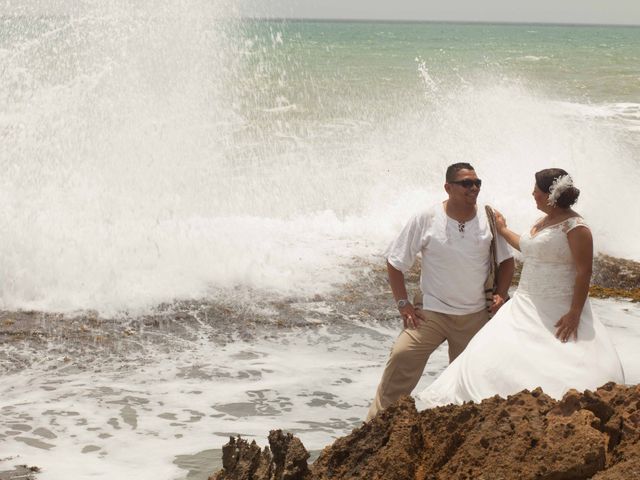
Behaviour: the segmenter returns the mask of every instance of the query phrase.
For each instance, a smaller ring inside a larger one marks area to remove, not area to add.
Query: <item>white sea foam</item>
[[[526,61],[536,62],[549,59],[549,57],[545,56],[526,55],[520,58],[523,60]]]
[[[217,8],[168,0],[158,9],[133,8],[125,3],[83,4],[82,14],[35,37],[17,42],[3,74],[12,95],[3,97],[0,194],[3,237],[0,250],[0,308],[69,311],[92,308],[110,316],[122,311],[137,314],[174,299],[225,296],[236,287],[263,290],[275,295],[320,293],[349,277],[349,259],[377,255],[412,213],[443,198],[443,171],[450,162],[471,161],[485,181],[481,200],[497,205],[519,231],[538,215],[529,196],[535,171],[553,165],[569,169],[583,192],[578,207],[595,230],[598,250],[640,260],[640,247],[626,238],[640,234],[640,219],[611,214],[610,205],[632,204],[638,179],[636,154],[616,127],[637,116],[636,104],[618,104],[619,114],[604,127],[592,105],[557,103],[524,82],[488,71],[471,76],[439,77],[420,59],[412,87],[423,94],[386,100],[362,97],[336,115],[323,110],[325,90],[281,49],[289,48],[287,36],[273,30],[263,40],[230,24],[211,23]],[[288,82],[297,71],[302,79],[297,85]],[[204,7],[204,20],[192,13]]]
[[[399,127],[394,136],[395,141],[383,145],[380,156],[387,159],[386,170],[402,165],[403,171],[415,172],[414,186],[429,185],[425,190],[424,198],[438,196],[441,182],[439,177],[447,164],[464,160],[472,162],[485,182],[480,199],[494,205],[504,212],[516,231],[524,231],[541,213],[535,210],[530,194],[533,187],[533,174],[538,170],[558,165],[572,173],[582,193],[577,208],[590,223],[595,233],[597,250],[634,259],[640,259],[640,251],[628,241],[629,232],[640,232],[640,217],[612,214],[610,205],[631,205],[635,194],[633,186],[639,179],[634,147],[618,124],[607,126],[587,114],[576,118],[565,105],[544,98],[524,87],[509,81],[487,86],[477,79],[450,91],[446,96],[433,94],[423,116]],[[381,198],[393,199],[394,179],[388,179],[382,188],[389,187],[389,191],[377,195]],[[388,158],[405,157],[390,168]],[[384,171],[385,167],[381,159],[377,168]]]
[[[633,120],[640,120],[640,103],[624,102],[620,102],[601,104],[588,104],[568,102],[556,102],[565,110],[567,114],[572,114],[579,118],[583,116],[601,118],[613,118]]]

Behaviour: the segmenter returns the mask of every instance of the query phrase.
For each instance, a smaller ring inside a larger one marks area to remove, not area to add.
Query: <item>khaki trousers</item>
[[[421,321],[417,329],[404,329],[400,334],[394,344],[375,397],[367,416],[367,422],[379,412],[400,398],[411,393],[420,379],[429,357],[437,347],[447,340],[449,357],[451,363],[464,349],[472,338],[488,321],[488,312],[484,309],[476,313],[463,315],[455,315],[423,310],[427,320]]]

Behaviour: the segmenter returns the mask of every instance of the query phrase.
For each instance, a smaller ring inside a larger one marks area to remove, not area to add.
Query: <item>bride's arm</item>
[[[576,268],[576,274],[573,294],[571,306],[569,312],[562,317],[557,323],[556,337],[565,342],[572,337],[577,340],[577,331],[579,324],[581,314],[589,292],[589,286],[592,272],[593,252],[593,241],[591,233],[589,229],[585,227],[571,229],[567,234],[568,242]]]
[[[520,252],[520,236],[514,232],[508,229],[506,224],[506,220],[502,214],[494,209],[496,220],[496,228],[499,234],[514,248]]]

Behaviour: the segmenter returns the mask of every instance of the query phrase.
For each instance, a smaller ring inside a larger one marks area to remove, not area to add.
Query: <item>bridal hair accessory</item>
[[[573,180],[568,174],[559,176],[555,179],[549,189],[549,195],[548,199],[547,204],[551,206],[556,206],[557,201],[564,191],[573,186]]]

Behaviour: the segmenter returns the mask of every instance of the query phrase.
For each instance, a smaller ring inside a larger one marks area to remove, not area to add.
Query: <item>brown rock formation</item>
[[[309,454],[299,439],[289,433],[285,434],[280,430],[270,431],[268,439],[270,447],[266,447],[261,451],[254,441],[250,444],[245,440],[231,438],[229,443],[223,447],[223,470],[209,477],[209,480],[237,480],[241,479],[260,480],[302,480],[310,478],[307,462]]]
[[[635,302],[640,302],[640,263],[625,259],[612,257],[602,254],[594,257],[594,272],[591,283],[590,294],[593,297],[606,298],[617,297],[628,298]]]
[[[640,263],[626,259],[613,257],[603,254],[599,254],[594,258],[592,284],[604,287],[616,289],[634,290],[640,288]]]
[[[256,445],[232,439],[225,449],[224,470],[211,478],[217,480],[263,479],[312,480],[344,479],[381,480],[499,479],[576,480],[580,479],[609,480],[640,478],[640,386],[624,386],[608,384],[593,392],[569,391],[561,401],[555,401],[538,389],[531,392],[525,390],[504,400],[496,396],[477,404],[470,403],[460,406],[448,406],[417,412],[411,397],[402,399],[370,421],[325,449],[310,469],[306,469],[307,452],[294,437],[275,431],[269,437],[273,458],[266,448],[262,453]]]

